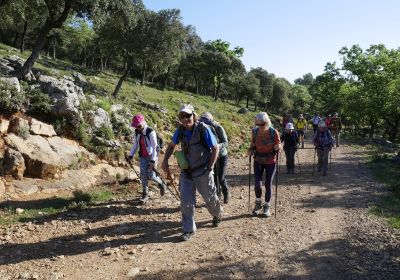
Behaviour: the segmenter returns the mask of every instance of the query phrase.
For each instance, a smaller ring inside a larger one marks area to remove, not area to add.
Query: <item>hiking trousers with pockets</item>
[[[146,157],[139,157],[140,165],[140,174],[142,185],[143,194],[148,194],[148,181],[151,180],[155,182],[159,185],[163,183],[162,182],[161,178],[157,176],[155,172],[152,170],[148,170],[150,159],[149,157],[145,158]],[[154,166],[154,168],[156,168],[158,159],[156,158]]]
[[[181,205],[180,205],[182,217],[182,226],[183,232],[195,232],[197,228],[194,220],[196,199],[196,188],[198,192],[199,192],[206,204],[206,208],[212,216],[221,217],[223,211],[218,198],[216,188],[214,182],[214,176],[213,172],[206,171],[204,174],[193,178],[191,178],[186,174],[182,172],[180,175],[180,187],[179,185],[181,200]]]
[[[323,175],[325,175],[327,174],[328,166],[328,161],[329,157],[330,149],[317,149],[318,163],[318,172],[321,172],[322,170]]]

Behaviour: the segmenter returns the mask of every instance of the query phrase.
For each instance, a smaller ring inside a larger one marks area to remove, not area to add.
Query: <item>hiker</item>
[[[326,127],[331,131],[331,114],[328,114],[327,118],[325,120]]]
[[[321,119],[318,113],[315,113],[311,121],[312,121],[313,129],[313,134],[314,136],[317,130],[318,126],[318,125],[321,120]]]
[[[297,133],[300,138],[300,141],[298,141],[299,145],[301,142],[301,147],[304,148],[304,142],[305,134],[307,131],[307,121],[304,119],[302,114],[300,114],[297,119],[294,123]]]
[[[183,231],[182,240],[187,241],[196,231],[196,226],[194,218],[196,190],[200,193],[204,200],[209,213],[213,216],[213,226],[217,227],[220,222],[223,211],[219,200],[214,182],[214,178],[213,169],[219,153],[219,147],[216,139],[211,130],[206,124],[197,121],[197,116],[192,105],[188,104],[183,104],[178,111],[178,117],[180,121],[180,125],[175,131],[173,135],[172,140],[168,145],[162,165],[163,171],[169,176],[170,173],[168,161],[178,144],[181,144],[181,151],[174,152],[181,170],[179,187],[181,199],[182,227]]]
[[[282,128],[282,135],[283,133],[287,123],[289,123],[291,118],[291,115],[287,113],[285,113],[282,118],[282,124],[281,122]]]
[[[276,169],[277,162],[276,161],[275,154],[279,152],[280,140],[279,132],[271,126],[270,118],[266,112],[259,112],[255,118],[255,122],[256,128],[252,129],[252,134],[250,147],[248,151],[248,157],[254,156],[255,193],[256,199],[255,206],[252,212],[253,215],[258,215],[261,209],[263,210],[262,215],[268,217],[271,215],[270,210],[270,203],[272,195],[272,182]],[[262,206],[262,187],[261,187],[264,171],[266,172],[265,183],[266,192],[265,193],[265,202]]]
[[[285,131],[282,137],[282,142],[284,143],[283,148],[284,149],[286,158],[287,174],[294,174],[295,160],[295,154],[297,150],[297,146],[299,142],[299,136],[294,127],[292,123],[288,123],[285,128]]]
[[[338,117],[338,113],[334,113],[333,117],[331,121],[331,131],[336,143],[336,147],[339,147],[340,135],[342,127],[342,125],[340,117]]]
[[[314,136],[313,141],[317,154],[318,160],[318,172],[322,171],[322,175],[325,176],[327,175],[328,163],[329,154],[331,151],[331,149],[334,144],[334,139],[333,139],[330,131],[328,130],[324,121],[320,121],[317,132]]]
[[[199,121],[209,125],[211,129],[216,137],[218,143],[219,149],[219,153],[218,158],[214,167],[214,181],[217,186],[218,195],[219,195],[222,190],[224,204],[228,203],[230,199],[230,195],[228,186],[225,178],[226,174],[228,159],[228,139],[225,131],[223,127],[219,123],[215,122],[213,117],[210,112],[205,112],[200,117]]]
[[[137,114],[132,118],[131,126],[135,129],[134,142],[129,154],[128,159],[132,160],[137,150],[139,154],[140,173],[140,177],[142,184],[142,193],[141,202],[145,203],[149,200],[148,185],[148,181],[152,180],[157,183],[160,190],[160,195],[162,196],[165,194],[166,186],[163,182],[160,177],[157,176],[154,170],[156,169],[158,160],[159,147],[157,147],[157,136],[155,130],[149,127],[146,122],[144,116],[141,114]]]

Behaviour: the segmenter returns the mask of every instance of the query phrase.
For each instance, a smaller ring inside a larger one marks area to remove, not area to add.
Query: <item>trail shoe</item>
[[[194,234],[194,232],[184,232],[181,237],[182,239],[182,241],[188,241]]]
[[[259,212],[261,209],[262,208],[261,201],[256,201],[255,207],[254,208],[252,212],[252,216],[253,215],[255,216],[259,214]]]
[[[266,217],[270,217],[271,216],[270,209],[270,203],[268,203],[266,202],[263,206],[263,211],[262,216]]]
[[[143,193],[142,198],[141,196],[140,202],[143,204],[147,203],[149,199],[149,197],[147,193]]]
[[[219,224],[221,220],[220,217],[216,216],[214,216],[213,219],[212,223],[213,227],[218,227]]]
[[[163,196],[165,195],[166,187],[167,186],[163,183],[159,184],[158,186],[160,190],[160,195]]]

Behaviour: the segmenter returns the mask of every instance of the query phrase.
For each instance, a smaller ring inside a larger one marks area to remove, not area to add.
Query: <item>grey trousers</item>
[[[318,172],[322,171],[325,176],[327,174],[328,166],[328,162],[330,150],[328,149],[317,149],[318,163]]]
[[[183,232],[195,232],[197,228],[194,220],[196,197],[196,189],[200,194],[203,198],[206,204],[206,208],[212,216],[216,216],[221,217],[223,211],[218,198],[216,188],[214,182],[214,175],[212,171],[199,176],[192,179],[185,174],[181,172],[180,179],[181,210],[182,218],[182,226]]]

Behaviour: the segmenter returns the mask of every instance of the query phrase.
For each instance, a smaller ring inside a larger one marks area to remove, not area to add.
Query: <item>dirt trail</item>
[[[314,151],[308,142],[306,148],[298,151],[302,171],[296,169],[295,175],[286,175],[283,157],[279,177],[278,207],[277,218],[260,218],[250,216],[248,210],[248,158],[231,158],[228,172],[232,195],[232,201],[224,207],[225,215],[219,228],[211,228],[211,217],[205,208],[196,208],[197,233],[189,242],[180,242],[180,218],[179,205],[170,194],[161,199],[155,192],[149,204],[141,207],[135,199],[106,203],[78,212],[68,212],[1,229],[0,234],[0,279],[124,279],[400,279],[400,232],[388,228],[379,218],[369,215],[367,210],[386,189],[372,180],[361,159],[365,152],[346,146],[333,149],[332,168],[325,177],[319,175],[311,176]],[[254,194],[252,186],[251,208],[254,204]]]

